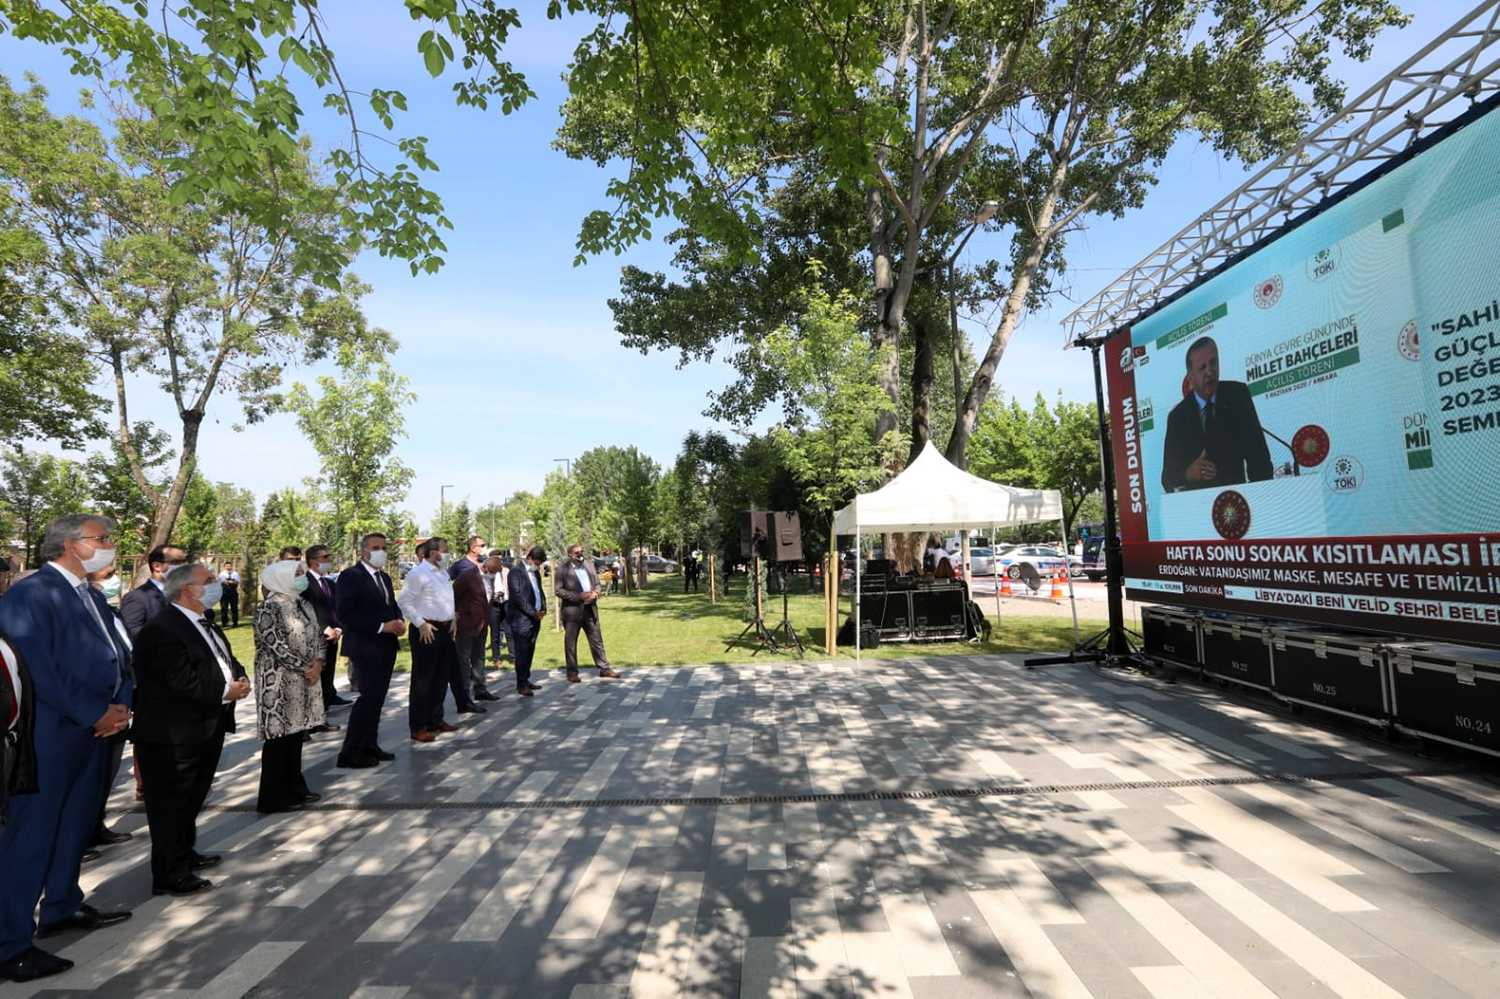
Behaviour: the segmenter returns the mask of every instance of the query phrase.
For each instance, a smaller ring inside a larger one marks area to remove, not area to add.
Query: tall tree
[[[303,382],[294,384],[286,405],[294,413],[297,425],[319,456],[321,465],[317,479],[329,496],[333,514],[333,529],[340,540],[340,551],[352,551],[351,539],[382,528],[382,511],[402,499],[415,474],[395,454],[399,439],[405,437],[403,408],[417,399],[406,378],[396,374],[383,354],[352,344],[343,344],[338,349],[339,377],[322,376],[317,379],[319,394],[315,397]],[[394,341],[381,331],[377,340],[393,349]]]
[[[350,123],[348,143],[330,153],[331,182],[343,193],[336,221],[383,255],[409,260],[413,273],[436,270],[442,264],[440,230],[451,227],[437,195],[421,183],[419,172],[436,169],[420,136],[385,139],[408,104],[400,90],[349,84],[339,68],[317,0],[221,0],[172,4],[74,2],[70,0],[0,0],[0,31],[61,48],[75,75],[105,83],[120,80],[137,103],[154,108],[176,149],[172,177],[173,204],[220,205],[255,228],[277,228],[283,221],[286,207],[264,196],[266,178],[279,183],[302,171],[303,109],[297,92],[310,92]],[[464,73],[452,86],[456,103],[483,108],[494,104],[507,114],[534,96],[523,76],[499,55],[520,15],[489,0],[403,0],[408,15],[426,26],[416,42],[417,54],[432,77],[456,64]],[[336,284],[345,262],[334,253],[313,260],[318,284]]]
[[[1039,392],[1031,411],[1023,409],[1018,400],[991,400],[981,413],[973,438],[970,470],[977,475],[1010,485],[1059,490],[1063,501],[1062,534],[1070,539],[1081,508],[1087,499],[1098,494],[1102,481],[1096,405],[1058,400],[1052,407]]]
[[[628,554],[634,546],[659,541],[656,502],[656,493],[660,470],[656,462],[632,446],[623,448],[612,446],[590,449],[573,461],[571,470],[572,490],[579,526],[588,525],[593,539],[600,543],[612,543]]]
[[[106,365],[113,378],[118,432],[136,484],[155,507],[153,546],[170,537],[197,454],[200,427],[220,389],[237,395],[246,422],[255,422],[281,406],[280,375],[287,362],[313,362],[346,343],[378,351],[383,333],[367,329],[356,302],[363,288],[351,281],[347,293],[322,293],[314,282],[328,278],[331,258],[347,263],[358,242],[339,226],[341,192],[321,183],[304,147],[295,163],[264,177],[254,193],[279,213],[274,224],[261,224],[235,211],[235,200],[207,195],[196,205],[182,205],[175,194],[177,182],[194,169],[183,141],[148,108],[126,102],[112,103],[114,135],[108,138],[92,122],[52,115],[39,84],[18,92],[0,77],[0,183],[15,201],[20,220],[46,245],[47,294],[63,319],[82,334],[84,348]],[[149,479],[133,439],[129,411],[131,375],[154,380],[173,402],[180,421],[178,468],[165,492]]]
[[[34,567],[40,564],[39,551],[46,524],[54,517],[89,511],[89,496],[86,476],[78,463],[47,454],[16,449],[3,455],[4,466],[0,470],[0,513],[7,514],[13,531],[24,543],[28,564]]]
[[[185,491],[181,515],[178,520],[173,540],[186,554],[189,559],[197,559],[216,550],[218,538],[218,495],[214,486],[194,470]]]
[[[800,403],[788,422],[776,428],[773,435],[810,504],[831,527],[834,510],[862,489],[878,483],[884,469],[901,449],[901,435],[894,429],[880,431],[879,418],[886,402],[879,375],[888,348],[874,348],[858,329],[856,304],[849,295],[832,294],[819,285],[816,268],[809,274],[810,284],[801,294],[800,323],[773,333],[759,347],[769,363],[784,371]]]
[[[39,274],[39,263],[45,259],[45,245],[19,221],[18,206],[0,197],[0,400],[0,441],[57,440],[64,448],[80,448],[85,441],[104,437],[108,402],[87,390],[95,371],[87,356],[77,349],[76,341],[59,327],[57,317],[47,307],[44,278]]]
[[[156,506],[142,491],[137,483],[137,475],[120,437],[110,438],[108,454],[91,454],[85,463],[93,497],[101,511],[116,521],[126,548],[144,553],[150,549],[149,539],[154,536]],[[165,469],[171,459],[169,434],[159,430],[149,421],[135,423],[130,436],[139,473],[152,483],[158,494],[169,489],[170,478]]]
[[[653,218],[669,213],[722,247],[733,263],[750,258],[784,179],[795,170],[814,184],[860,192],[874,345],[884,349],[882,433],[894,428],[901,395],[900,340],[919,277],[948,255],[944,241],[927,238],[936,225],[956,234],[986,199],[1000,203],[991,228],[1006,237],[1001,314],[965,391],[946,454],[962,467],[975,419],[995,380],[997,366],[1023,314],[1050,294],[1064,263],[1064,236],[1094,215],[1118,215],[1140,205],[1165,154],[1180,139],[1201,139],[1226,157],[1252,162],[1290,146],[1314,116],[1338,110],[1343,91],[1328,71],[1333,50],[1364,58],[1376,32],[1407,20],[1389,0],[999,0],[815,0],[748,10],[736,0],[690,0],[660,5],[621,0],[567,0],[568,10],[587,10],[602,21],[575,52],[559,145],[571,155],[622,171],[605,188],[613,206],[590,213],[579,232],[581,253],[617,250],[649,234]]]

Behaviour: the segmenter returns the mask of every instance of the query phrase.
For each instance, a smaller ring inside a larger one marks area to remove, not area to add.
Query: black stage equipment
[[[1105,629],[1082,642],[1067,655],[1026,659],[1023,663],[1028,670],[1036,666],[1064,663],[1111,661],[1132,656],[1138,647],[1133,647],[1124,624],[1122,547],[1118,531],[1115,474],[1104,393],[1100,353],[1106,337],[1080,338],[1072,346],[1089,348],[1092,354],[1103,478],[1102,485],[1105,513],[1104,519],[1108,625]]]

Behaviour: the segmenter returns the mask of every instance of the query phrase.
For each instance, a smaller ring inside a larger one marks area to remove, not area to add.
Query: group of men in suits
[[[222,858],[197,852],[195,825],[215,773],[226,734],[234,730],[234,705],[250,693],[248,678],[210,614],[223,589],[214,571],[188,562],[181,550],[164,545],[148,554],[148,579],[123,597],[119,617],[87,580],[114,560],[113,522],[95,514],[60,517],[47,526],[40,553],[47,564],[0,597],[0,699],[7,711],[7,806],[0,854],[0,980],[23,982],[67,971],[73,963],[36,946],[35,939],[107,927],[130,918],[129,910],[102,911],[84,902],[78,872],[91,844],[130,838],[102,827],[101,807],[118,764],[119,742],[129,730],[145,791],[153,894],[190,895],[212,886],[195,872],[217,865]]]
[[[127,639],[114,624],[114,612],[86,578],[111,563],[115,553],[112,520],[94,515],[71,515],[55,519],[46,527],[40,553],[46,565],[0,595],[0,637],[7,643],[18,680],[13,680],[9,663],[3,672],[9,700],[29,722],[29,746],[34,772],[31,792],[10,796],[6,824],[0,831],[0,980],[25,981],[68,970],[73,963],[37,947],[34,940],[73,931],[92,931],[129,919],[129,910],[100,910],[86,903],[78,881],[83,857],[98,821],[112,739],[128,728],[133,688]]]

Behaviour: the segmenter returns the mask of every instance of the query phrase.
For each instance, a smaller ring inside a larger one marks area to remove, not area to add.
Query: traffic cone
[[[1012,591],[1010,578],[1008,574],[1002,576],[1002,578],[1000,593],[1001,596],[1012,596]]]
[[[1059,599],[1063,598],[1062,582],[1060,571],[1053,573],[1050,599]]]

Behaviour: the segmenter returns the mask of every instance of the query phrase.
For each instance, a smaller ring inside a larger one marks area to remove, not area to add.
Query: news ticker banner
[[[1499,645],[1500,569],[1481,558],[1482,537],[1500,538],[1500,278],[1487,244],[1500,222],[1500,114],[1488,113],[1146,317],[1105,345],[1127,587],[1141,598]],[[1196,431],[1199,403],[1192,397],[1187,353],[1207,336],[1218,355],[1220,412],[1233,402],[1241,440],[1263,440],[1270,462],[1215,470],[1224,482],[1184,480],[1183,462],[1199,456],[1180,442]],[[1425,589],[1431,565],[1394,573],[1378,561],[1367,564],[1352,589],[1323,575],[1349,567],[1323,561],[1329,543],[1405,546],[1414,537],[1439,537],[1468,551],[1462,565],[1443,567],[1468,590]],[[1231,557],[1266,544],[1293,557],[1269,562]],[[1244,579],[1215,578],[1215,556]]]
[[[1274,618],[1278,617],[1408,635],[1415,634],[1467,642],[1483,641],[1476,629],[1500,626],[1500,533],[1480,536],[1414,536],[1231,542],[1142,542],[1125,544],[1126,586],[1137,598]]]

